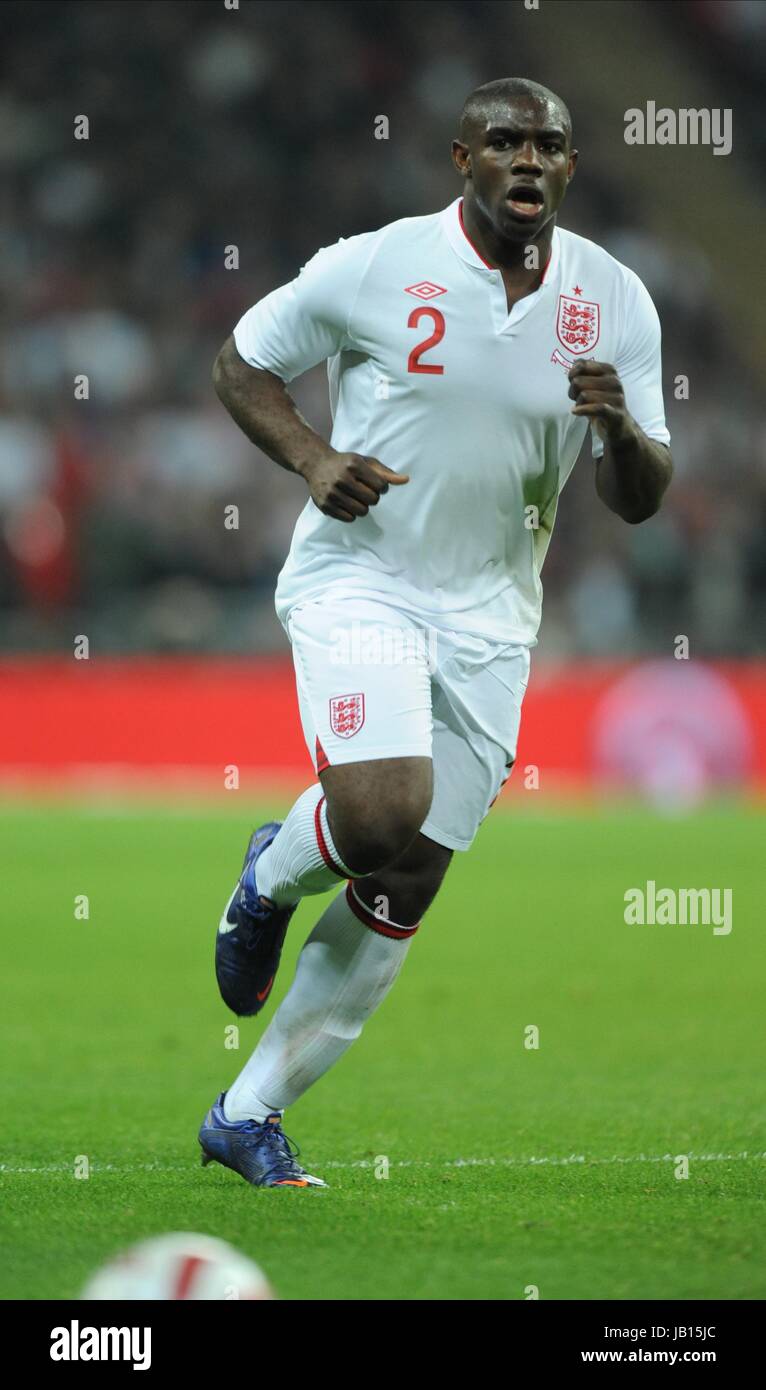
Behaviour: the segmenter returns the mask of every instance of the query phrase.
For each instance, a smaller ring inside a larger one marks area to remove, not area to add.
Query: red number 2
[[[408,320],[408,327],[413,328],[417,327],[422,317],[426,316],[432,319],[434,327],[431,335],[413,348],[409,355],[408,362],[408,371],[415,373],[443,374],[444,370],[443,365],[421,363],[420,358],[424,352],[438,344],[444,336],[445,330],[445,322],[443,314],[437,308],[422,305],[412,310]]]

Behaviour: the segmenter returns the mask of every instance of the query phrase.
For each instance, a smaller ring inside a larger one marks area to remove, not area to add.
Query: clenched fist
[[[369,508],[376,505],[381,495],[388,491],[389,485],[397,486],[408,483],[409,476],[393,472],[375,458],[354,453],[342,453],[332,450],[315,462],[301,470],[308,484],[311,497],[318,509],[326,515],[344,522],[353,522],[355,518],[367,515]]]
[[[626,408],[623,387],[615,367],[611,364],[588,359],[577,361],[569,372],[569,397],[577,402],[571,413],[576,415],[590,417],[602,439],[617,443],[629,436],[632,432],[633,421]]]

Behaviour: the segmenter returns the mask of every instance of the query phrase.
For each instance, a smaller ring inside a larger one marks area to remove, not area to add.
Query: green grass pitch
[[[237,805],[6,805],[2,812],[5,987],[0,1021],[4,1054],[0,1297],[75,1298],[90,1270],[127,1242],[166,1230],[190,1230],[220,1235],[260,1262],[283,1299],[523,1299],[530,1285],[546,1300],[766,1298],[763,976],[762,817],[745,807],[718,807],[673,820],[628,807],[539,811],[495,808],[469,855],[456,855],[440,897],[426,918],[396,987],[347,1056],[286,1115],[285,1126],[309,1167],[330,1181],[328,1191],[255,1190],[221,1167],[200,1168],[196,1131],[210,1100],[232,1080],[291,981],[296,955],[326,899],[306,900],[292,921],[278,983],[265,1015],[241,1022],[239,1052],[225,1048],[225,1030],[234,1020],[217,996],[212,943],[222,904],[236,878],[249,826],[287,806],[254,806]],[[733,888],[733,931],[726,937],[705,926],[626,926],[622,895],[651,877],[660,885]],[[77,894],[89,895],[90,920],[73,916]],[[76,1156],[89,1157],[90,1178],[73,1177]],[[675,1177],[677,1155],[690,1155],[688,1179]],[[527,1026],[539,1028],[539,1048],[524,1047]],[[378,1156],[389,1159],[388,1178],[374,1175]]]

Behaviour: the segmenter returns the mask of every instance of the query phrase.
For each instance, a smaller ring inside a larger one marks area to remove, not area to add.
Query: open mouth
[[[523,217],[532,218],[537,215],[543,202],[543,195],[537,188],[520,186],[513,189],[507,200],[511,209],[518,215]]]

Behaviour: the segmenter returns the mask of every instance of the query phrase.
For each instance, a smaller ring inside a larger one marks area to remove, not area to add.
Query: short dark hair
[[[559,96],[533,80],[521,77],[512,77],[493,80],[474,89],[465,100],[460,117],[459,130],[461,142],[468,143],[476,125],[485,120],[487,109],[501,101],[520,95],[555,104],[569,142],[571,142],[572,128],[571,118],[567,106]]]

